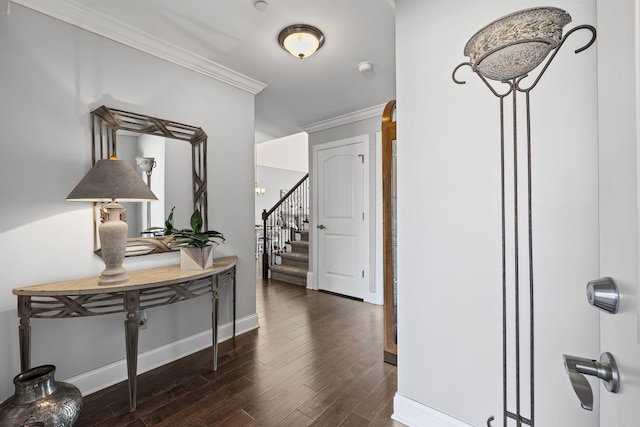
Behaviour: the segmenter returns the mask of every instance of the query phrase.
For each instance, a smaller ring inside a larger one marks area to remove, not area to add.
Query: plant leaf
[[[224,242],[225,240],[223,233],[214,230],[211,230],[207,231],[207,233],[210,239],[212,239],[216,238],[221,240],[221,242]],[[216,242],[214,243],[218,243],[220,242]]]
[[[196,233],[191,236],[193,245],[196,247],[200,247],[201,248],[205,246],[209,243],[209,235],[206,233]]]
[[[166,229],[165,233],[166,235],[170,234],[174,234],[172,232],[174,228],[174,222],[173,218],[175,206],[172,209],[165,222],[165,229]]]
[[[202,215],[201,214],[198,208],[193,213],[191,217],[190,222],[192,228],[196,233],[200,233],[202,229],[203,223]]]

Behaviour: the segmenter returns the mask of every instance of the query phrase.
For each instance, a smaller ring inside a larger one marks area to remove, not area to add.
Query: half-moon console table
[[[24,287],[12,289],[18,300],[19,336],[21,371],[30,369],[31,349],[30,318],[60,318],[92,316],[126,312],[125,329],[127,370],[128,376],[130,409],[131,413],[136,410],[138,334],[140,310],[170,304],[212,293],[212,326],[213,370],[217,370],[218,338],[218,289],[229,284],[233,286],[233,333],[235,337],[236,275],[237,256],[214,259],[213,267],[203,270],[183,270],[177,265],[128,272],[129,281],[125,284],[105,286],[99,285],[96,277]]]

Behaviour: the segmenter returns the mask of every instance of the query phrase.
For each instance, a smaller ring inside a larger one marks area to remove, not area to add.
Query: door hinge
[[[362,278],[366,277],[365,276],[365,272],[366,271],[362,270]]]
[[[364,154],[359,154],[358,155],[361,159],[361,161],[364,165]]]
[[[365,214],[363,211],[362,215],[362,219],[364,222],[365,218]]]

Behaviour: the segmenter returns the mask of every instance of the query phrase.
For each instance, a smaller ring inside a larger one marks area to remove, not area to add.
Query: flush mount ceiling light
[[[292,55],[301,59],[307,58],[317,51],[324,44],[324,35],[318,28],[304,24],[297,24],[285,28],[281,31],[278,37],[278,41],[281,47],[288,51]]]

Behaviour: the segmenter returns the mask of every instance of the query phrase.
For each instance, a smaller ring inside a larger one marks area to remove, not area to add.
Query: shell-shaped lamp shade
[[[562,30],[564,26],[571,22],[571,16],[564,10],[552,7],[540,7],[527,9],[509,14],[489,24],[472,36],[465,46],[464,54],[470,58],[470,65],[474,71],[489,79],[501,81],[516,78],[526,74],[541,64],[550,52],[557,47],[562,38]]]

